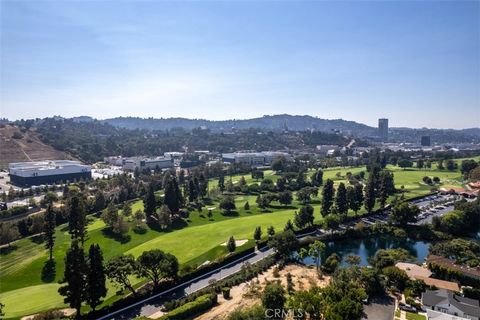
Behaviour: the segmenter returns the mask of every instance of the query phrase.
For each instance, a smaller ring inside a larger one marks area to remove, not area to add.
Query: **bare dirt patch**
[[[236,247],[239,247],[243,245],[249,241],[245,239],[241,239],[243,240],[235,240]],[[227,246],[227,242],[225,242],[220,245],[224,246]]]
[[[330,282],[330,277],[324,276],[322,280],[319,279],[315,268],[297,264],[289,264],[284,269],[279,271],[279,277],[273,277],[275,267],[271,268],[262,274],[248,282],[231,288],[230,292],[231,298],[227,300],[221,295],[218,296],[218,305],[207,312],[195,318],[201,320],[218,320],[227,319],[229,313],[238,308],[243,308],[248,307],[260,302],[260,294],[263,290],[267,281],[280,281],[282,285],[286,288],[287,284],[286,275],[290,272],[295,290],[307,290],[313,286],[325,287]]]
[[[9,125],[6,125],[0,128],[0,168],[6,168],[8,163],[15,162],[42,160],[67,159],[71,159],[73,158],[63,152],[57,150],[50,146],[45,144],[40,140],[36,131],[32,128],[22,133],[18,127]],[[18,139],[14,139],[13,136],[17,131]]]

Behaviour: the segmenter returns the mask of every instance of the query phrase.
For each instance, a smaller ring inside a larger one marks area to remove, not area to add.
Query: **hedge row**
[[[193,301],[185,304],[171,311],[167,314],[162,316],[159,320],[180,320],[190,318],[198,314],[206,311],[217,303],[217,295],[214,293],[210,294],[207,294],[199,297]]]
[[[0,217],[5,218],[14,216],[22,214],[28,212],[29,210],[28,206],[18,206],[2,211],[0,211]]]

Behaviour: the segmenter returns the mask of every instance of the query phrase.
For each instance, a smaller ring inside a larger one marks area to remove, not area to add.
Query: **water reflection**
[[[368,258],[374,256],[377,251],[381,249],[403,248],[409,251],[412,256],[416,257],[418,263],[423,263],[428,254],[430,242],[416,241],[405,238],[399,238],[386,235],[359,239],[353,239],[339,240],[326,242],[326,249],[322,257],[323,262],[331,253],[336,253],[342,257],[342,265],[346,265],[345,258],[349,255],[358,255],[361,259],[360,265],[364,266],[369,265]],[[310,264],[315,264],[314,260],[310,257],[306,257],[303,263]]]

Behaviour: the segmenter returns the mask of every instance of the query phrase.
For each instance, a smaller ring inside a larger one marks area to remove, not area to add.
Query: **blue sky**
[[[120,116],[205,118],[212,119],[250,118],[267,114],[305,114],[332,119],[341,118],[375,125],[378,117],[389,117],[391,126],[463,128],[480,126],[480,1],[474,1],[143,1],[2,1],[0,17],[1,46],[0,51],[0,90],[1,116],[13,119],[58,115],[67,116],[89,115],[99,118]]]

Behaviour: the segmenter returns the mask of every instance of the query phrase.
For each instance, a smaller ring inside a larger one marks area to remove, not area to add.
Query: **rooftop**
[[[405,271],[410,278],[415,280],[418,276],[427,278],[431,276],[432,272],[426,268],[423,267],[416,264],[410,263],[398,262],[395,266],[400,269]]]
[[[466,314],[476,316],[480,315],[480,301],[472,299],[463,297],[452,292],[444,289],[443,289],[433,291],[431,290],[426,290],[422,295],[422,303],[427,306],[434,306],[440,304],[448,304],[452,305]]]
[[[426,285],[430,286],[434,286],[439,289],[444,289],[456,292],[460,292],[460,288],[458,284],[459,283],[448,281],[433,278],[418,276],[417,275],[416,280],[420,280],[424,281]]]
[[[84,166],[80,161],[66,160],[47,160],[43,161],[37,161],[25,162],[9,163],[9,169],[13,169],[21,171],[36,170],[48,170],[65,167],[70,166]]]
[[[427,264],[431,264],[429,263],[435,264],[441,266],[447,267],[462,273],[462,274],[472,276],[470,277],[480,278],[480,268],[478,267],[474,268],[463,265],[456,264],[453,260],[444,257],[433,255],[429,255],[427,258]]]

